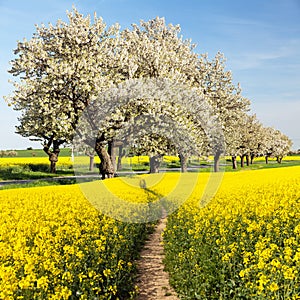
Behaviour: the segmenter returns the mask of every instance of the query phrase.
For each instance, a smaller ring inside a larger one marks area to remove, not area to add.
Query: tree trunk
[[[214,156],[214,172],[219,172],[220,162],[220,160],[221,152],[219,151],[218,150]]]
[[[277,158],[277,162],[280,164],[281,164],[283,156],[282,158],[282,156],[278,156]]]
[[[249,166],[250,166],[250,156],[248,153],[246,156],[246,165]]]
[[[44,152],[48,155],[50,163],[50,173],[56,174],[56,165],[60,151],[59,147],[62,142],[56,141],[52,139],[50,139],[47,144],[45,144],[43,148]],[[53,151],[50,150],[51,145],[53,142]]]
[[[237,169],[237,165],[236,156],[232,156],[232,165],[233,169]]]
[[[53,157],[51,157],[50,159],[49,157],[50,163],[50,173],[55,174],[56,172],[56,163],[58,160]]]
[[[94,155],[89,155],[90,162],[89,163],[89,171],[93,171],[94,167]]]
[[[266,154],[265,159],[266,164],[268,164],[268,160],[269,156],[267,155]]]
[[[123,150],[123,146],[119,146],[119,153],[117,163],[117,169],[118,171],[122,169],[122,159],[125,155],[125,150]]]
[[[256,156],[252,154],[250,157],[250,164],[252,165],[255,157]]]
[[[116,159],[114,146],[114,142],[113,141],[109,141],[111,142],[108,142],[108,154],[110,157],[113,167],[113,168],[115,171],[117,167],[116,164]]]
[[[241,168],[245,167],[244,166],[244,161],[245,155],[244,154],[240,156],[241,160]]]
[[[122,169],[122,158],[119,154],[117,162],[117,171],[123,170]]]
[[[50,163],[50,172],[54,174],[56,173],[56,164],[58,160],[58,154],[54,153],[51,153],[53,154],[49,157]]]
[[[95,145],[95,150],[100,159],[99,171],[101,175],[103,180],[107,177],[107,178],[111,178],[114,177],[115,170],[110,157],[107,151],[103,141],[101,137],[97,139]]]
[[[179,154],[180,161],[181,167],[181,172],[183,173],[187,172],[187,167],[188,157],[181,154]]]
[[[160,155],[156,155],[154,156],[150,156],[150,173],[159,173],[160,161],[161,156]]]

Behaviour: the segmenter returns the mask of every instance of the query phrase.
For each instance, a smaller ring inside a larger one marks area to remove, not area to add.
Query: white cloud
[[[300,49],[300,39],[298,40],[293,39],[286,42],[284,46],[281,45],[282,43],[277,42],[279,45],[271,50],[266,47],[265,49],[255,49],[254,47],[252,51],[247,50],[239,52],[232,52],[234,53],[231,57],[230,61],[230,65],[235,69],[241,70],[258,68],[263,66],[271,61],[281,62],[284,63],[284,60],[293,60],[298,57],[300,62],[300,55],[299,57]],[[284,64],[287,67],[295,68],[297,61],[294,61],[295,64]]]

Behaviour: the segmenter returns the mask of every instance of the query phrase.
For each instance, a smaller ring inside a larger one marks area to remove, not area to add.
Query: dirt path
[[[139,294],[135,300],[161,300],[165,299],[172,300],[179,300],[174,291],[169,284],[169,278],[168,273],[164,271],[163,259],[164,255],[163,252],[162,237],[161,235],[166,225],[166,218],[162,218],[159,222],[153,233],[149,237],[141,253],[141,259],[137,262],[138,268],[138,278],[136,283],[139,288]]]

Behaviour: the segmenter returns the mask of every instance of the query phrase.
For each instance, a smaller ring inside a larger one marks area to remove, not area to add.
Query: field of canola
[[[289,167],[277,169],[230,173],[225,174],[222,184],[217,194],[205,208],[199,209],[199,196],[196,191],[186,204],[169,217],[164,239],[166,255],[165,262],[170,273],[172,283],[182,299],[300,299],[300,167]]]
[[[12,157],[14,158],[8,157],[4,157],[6,158],[0,158],[0,167],[24,166],[32,164],[35,165],[44,164],[49,165],[49,162],[48,157]],[[58,166],[65,166],[70,167],[72,166],[72,162],[70,157],[60,157],[57,163]],[[88,157],[86,157],[86,161],[88,162]]]
[[[133,224],[120,222],[102,215],[84,198],[78,185],[44,187],[15,189],[0,191],[0,299],[118,299],[130,295],[135,289],[133,280],[134,262],[138,255],[139,249],[149,229],[145,224]],[[147,201],[148,196],[139,189],[132,187],[124,186],[129,192],[131,201]]]
[[[164,234],[164,245],[166,253],[165,264],[171,276],[171,282],[182,299],[300,299],[300,166],[274,169],[226,173],[219,191],[206,207],[199,209],[199,200],[210,174],[206,173],[200,175],[193,193],[185,204],[168,217],[167,229]],[[133,270],[140,246],[146,235],[147,227],[144,223],[133,224],[121,222],[102,215],[85,199],[78,185],[26,188],[0,191],[0,299],[124,299],[134,293]],[[108,189],[121,198],[133,202],[148,202],[155,199],[155,195],[168,195],[178,182],[179,173],[168,173],[123,180],[119,178],[105,181]],[[182,200],[180,195],[188,195],[179,191],[165,205],[178,205]],[[140,178],[144,178],[148,189],[139,188]],[[182,182],[188,182],[189,176],[198,176],[194,174],[185,174]]]
[[[49,164],[48,157],[5,157],[0,159],[0,167],[4,167],[17,165],[22,166],[32,164]],[[84,164],[88,165],[89,161],[89,156],[81,156],[75,157],[75,160],[73,163],[70,157],[61,156],[56,164],[59,166],[72,166],[75,161],[75,164]],[[149,156],[135,156],[133,157],[125,157],[122,159],[122,163],[127,164],[140,164],[149,162]],[[164,156],[164,162],[179,161],[179,158],[175,156]],[[100,161],[99,157],[95,155],[95,163],[99,163]]]

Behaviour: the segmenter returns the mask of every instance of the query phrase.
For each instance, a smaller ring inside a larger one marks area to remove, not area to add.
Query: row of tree
[[[61,145],[66,144],[88,151],[94,150],[100,158],[100,171],[102,178],[113,177],[116,169],[115,161],[116,149],[120,158],[126,154],[126,149],[138,154],[146,154],[150,156],[150,167],[152,172],[158,172],[159,158],[165,154],[178,154],[182,163],[182,171],[186,170],[187,158],[192,155],[215,155],[215,171],[218,171],[219,159],[222,154],[232,155],[234,167],[237,155],[247,159],[262,155],[267,157],[276,156],[280,162],[291,146],[291,141],[276,129],[264,128],[254,115],[249,115],[250,101],[242,96],[240,86],[233,83],[231,72],[226,71],[224,54],[219,53],[211,60],[204,54],[197,54],[191,40],[184,40],[180,35],[180,27],[166,24],[164,18],[157,18],[147,22],[141,21],[139,25],[133,24],[131,29],[121,30],[118,24],[107,28],[102,19],[97,17],[83,16],[74,7],[71,12],[67,12],[68,22],[58,20],[56,24],[36,26],[36,31],[31,39],[19,42],[15,52],[17,56],[12,62],[10,73],[20,78],[14,83],[14,93],[5,99],[16,110],[21,112],[16,132],[23,136],[42,141],[44,151],[48,154],[51,165],[51,172],[55,172]]]
[[[0,157],[13,157],[17,156],[17,152],[14,150],[0,150]]]
[[[278,130],[271,127],[264,127],[254,115],[246,115],[240,125],[242,127],[231,136],[236,140],[227,144],[227,154],[232,156],[233,169],[237,168],[236,158],[239,156],[241,160],[241,167],[243,167],[245,159],[248,166],[253,163],[254,158],[264,156],[267,164],[270,157],[276,158],[278,163],[281,163],[283,157],[289,153],[292,143],[289,138]]]

